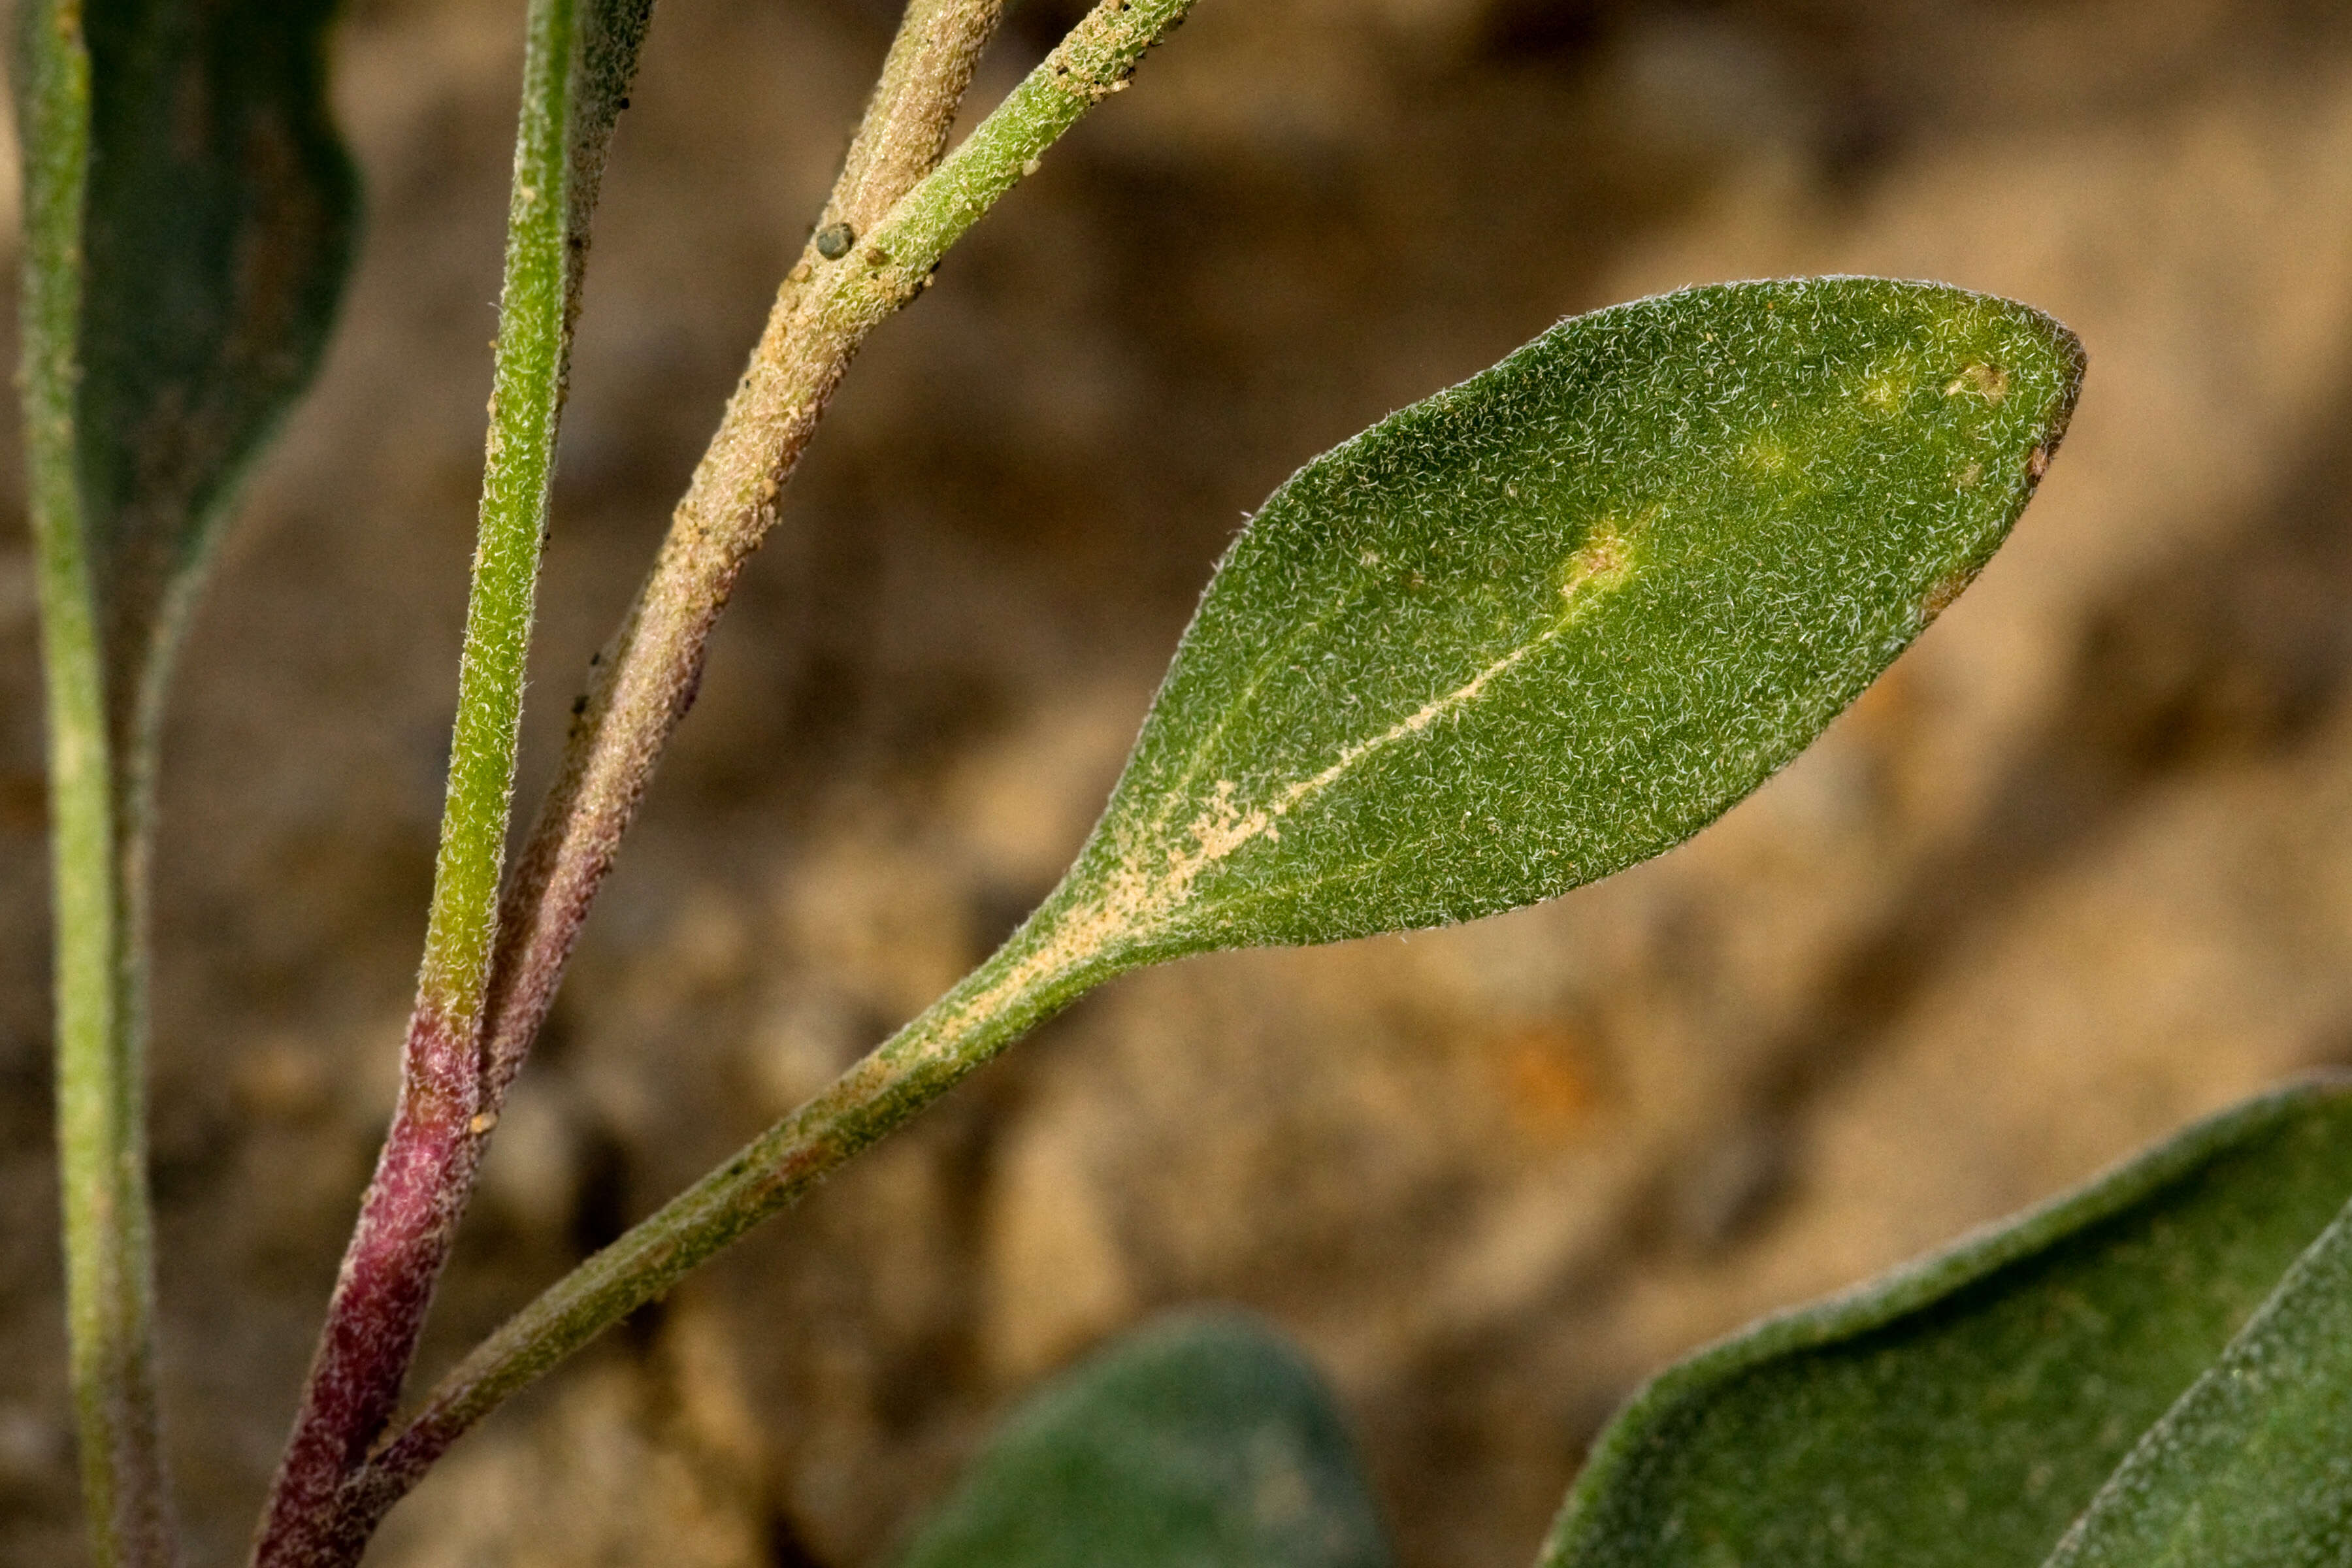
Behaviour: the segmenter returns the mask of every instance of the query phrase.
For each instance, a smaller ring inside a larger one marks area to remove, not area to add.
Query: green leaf
[[[89,140],[79,329],[80,377],[74,417],[81,504],[107,644],[112,704],[152,700],[188,589],[225,518],[236,479],[317,368],[345,277],[353,238],[356,181],[327,113],[324,45],[332,0],[98,0],[82,10],[89,59]]]
[[[2352,1563],[2352,1210],[2330,1223],[2251,1322],[2131,1453],[2050,1562],[2051,1568],[2296,1568]]]
[[[518,1314],[448,1377],[411,1430],[422,1453],[819,1181],[1096,984],[1137,966],[1223,946],[1313,942],[1472,918],[1551,896],[1664,849],[1711,820],[1810,742],[1973,577],[2027,502],[2062,435],[2084,369],[2079,343],[2061,325],[2021,306],[1937,285],[1829,278],[1696,289],[1567,321],[1486,374],[1401,413],[1309,464],[1276,493],[1220,565],[1103,816],[1064,882],[997,952],[866,1058]]]
[[[1907,1568],[2030,1568],[2040,1563],[2135,1442],[2210,1364],[2352,1193],[2352,1084],[2335,1079],[2284,1090],[2210,1120],[2084,1189],[1843,1298],[1768,1321],[1670,1370],[1640,1393],[1601,1438],[1543,1552],[1543,1568],[1778,1568],[1897,1563]],[[2341,1520],[2347,1334],[2305,1363],[2333,1377],[2325,1389],[2296,1390],[2297,1419],[2333,1401],[2335,1458],[2320,1438],[2284,1434],[2311,1468],[2333,1462]],[[2300,1562],[2318,1559],[2151,1554],[2128,1550],[2080,1563]]]
[[[1032,1396],[975,1461],[955,1494],[919,1532],[900,1568],[1380,1568],[1391,1557],[1342,1421],[1315,1370],[1286,1342],[1247,1318],[1221,1314],[1169,1319],[1129,1337]]]
[[[1488,372],[1399,414],[1308,465],[1276,493],[1222,563],[1063,902],[1089,912],[1077,937],[1120,950],[1119,966],[1211,948],[1321,942],[1474,918],[1545,899],[1655,854],[1696,832],[1787,762],[1870,682],[1981,567],[2028,500],[2071,412],[2084,362],[2071,333],[2027,308],[1942,286],[1829,278],[1696,289],[1569,320]]]

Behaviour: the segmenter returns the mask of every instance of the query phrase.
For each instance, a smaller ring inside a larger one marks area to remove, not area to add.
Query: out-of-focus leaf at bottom
[[[974,1463],[953,1496],[928,1522],[900,1563],[904,1568],[1386,1568],[1391,1558],[1344,1425],[1318,1375],[1297,1350],[1249,1318],[1219,1314],[1179,1317],[1142,1330],[1050,1384],[1021,1407]]]
[[[2352,1562],[2352,1210],[2336,1218],[2231,1346],[2137,1446],[2053,1557],[2048,1568],[2336,1568]]]
[[[2200,1124],[2085,1188],[1853,1293],[1764,1323],[1666,1372],[1641,1393],[1603,1435],[1548,1542],[1541,1568],[1799,1568],[1900,1563],[1905,1568],[2036,1568],[2126,1455],[2221,1352],[2352,1194],[2352,1084],[2334,1079],[2284,1090]],[[2332,1475],[2339,1521],[2349,1447],[2306,1439],[2294,1423],[2331,1418],[2342,1437],[2352,1376],[2352,1332],[2296,1349],[2328,1381],[2260,1409],[2225,1391],[2208,1400],[2216,1415],[2193,1428],[2209,1438],[2239,1423],[2236,1436],[2166,1465],[2237,1463],[2216,1486],[2263,1495],[2264,1460],[2246,1455],[2256,1430],[2315,1487]],[[2344,1563],[2347,1557],[2159,1555],[2128,1550],[2078,1563]],[[2342,1247],[2301,1271],[2332,1268],[2340,1324],[2347,1267]]]

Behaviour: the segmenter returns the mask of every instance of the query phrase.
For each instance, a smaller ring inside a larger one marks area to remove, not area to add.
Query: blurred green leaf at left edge
[[[326,109],[324,46],[331,8],[318,0],[194,4],[163,0],[26,0],[16,16],[13,82],[24,175],[21,366],[30,520],[35,536],[50,768],[59,1146],[71,1368],[94,1552],[100,1564],[168,1563],[173,1551],[158,1427],[143,1077],[147,839],[155,750],[172,650],[240,473],[317,368],[352,250],[357,184]]]
[[[1390,1568],[1392,1558],[1346,1427],[1323,1381],[1298,1351],[1260,1321],[1234,1312],[1187,1313],[1161,1320],[1104,1350],[1024,1401],[973,1462],[952,1496],[921,1528],[898,1568]]]
[[[110,707],[132,700],[136,683],[159,681],[187,592],[224,521],[237,479],[315,372],[340,299],[355,234],[356,179],[329,117],[325,46],[332,0],[97,0],[83,10],[90,65],[90,137],[75,436],[95,595],[106,626]]]

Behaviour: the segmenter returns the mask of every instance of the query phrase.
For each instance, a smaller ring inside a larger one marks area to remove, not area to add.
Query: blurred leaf
[[[353,239],[356,181],[328,115],[324,44],[332,0],[96,0],[82,11],[89,63],[89,141],[74,428],[82,510],[118,734],[125,734],[143,685],[160,681],[185,591],[202,563],[240,471],[316,370],[342,288]]]
[[[2339,1215],[2299,1260],[2258,1314],[2133,1451],[2049,1563],[2051,1568],[2293,1568],[2352,1562],[2352,1210]]]
[[[2204,1122],[2081,1191],[1847,1296],[1766,1322],[1668,1371],[1643,1391],[1603,1435],[1550,1537],[1543,1568],[1713,1568],[1900,1563],[1908,1568],[2030,1568],[2040,1563],[2131,1447],[2215,1358],[2352,1193],[2352,1084],[2336,1078],[2276,1093]],[[2333,1456],[2314,1437],[2276,1429],[2297,1461],[2344,1477],[2345,1397],[2352,1335],[2341,1334],[2306,1364],[2328,1363],[2326,1388],[2297,1391],[2296,1418],[2333,1401]],[[2190,1552],[2175,1558],[2128,1550],[2079,1561],[2122,1563],[2320,1561]],[[2236,1478],[2261,1491],[2258,1461]]]
[[[1320,942],[1474,918],[1549,897],[1663,851],[1708,823],[1807,744],[1971,580],[2027,502],[2071,412],[2084,362],[2071,333],[2027,308],[1941,286],[1829,278],[1696,289],[1569,320],[1488,372],[1391,417],[1309,464],[1276,493],[1222,563],[1062,902],[1121,965],[1217,947]]]
[[[1343,1425],[1315,1370],[1286,1342],[1248,1319],[1224,1314],[1165,1320],[1113,1346],[1028,1399],[972,1465],[955,1494],[921,1531],[900,1568],[1386,1568],[1391,1555]]]
[[[58,1105],[70,1358],[94,1558],[101,1563],[171,1561],[173,1533],[156,1407],[152,1277],[144,1136],[144,910],[151,785],[163,691],[176,633],[237,474],[315,369],[346,271],[355,197],[353,176],[327,116],[323,54],[329,0],[22,0],[15,17],[14,93],[24,174],[22,367],[28,506],[37,559],[50,781]]]

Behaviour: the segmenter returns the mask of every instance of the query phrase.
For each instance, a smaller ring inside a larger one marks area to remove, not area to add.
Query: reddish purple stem
[[[652,574],[598,669],[557,780],[504,887],[480,1026],[461,1031],[421,999],[407,1042],[401,1103],[343,1263],[307,1393],[255,1551],[255,1568],[348,1568],[387,1509],[464,1426],[410,1434],[396,1482],[371,1476],[365,1462],[386,1431],[504,1096],[544,1021],[574,943],[665,746],[696,698],[707,640],[745,563],[775,522],[777,498],[857,345],[883,312],[839,327],[799,311],[817,252],[811,248],[782,290],[748,374],[675,520]],[[938,163],[979,52],[1001,17],[1002,0],[914,0],[827,213],[868,227]],[[919,291],[911,284],[887,302],[894,310]]]
[[[504,889],[488,993],[489,1015],[476,1035],[459,1034],[421,1001],[407,1039],[401,1101],[341,1271],[301,1408],[255,1550],[254,1568],[341,1568],[356,1561],[375,1524],[405,1488],[352,1489],[391,1420],[504,1096],[550,1011],[563,969],[663,747],[694,700],[705,641],[749,549],[731,554],[684,616],[646,615],[641,600],[615,640],[616,653],[652,635],[669,657],[648,661],[605,658],[567,751],[566,768],[551,790]],[[612,745],[615,694],[634,668],[653,690],[626,704],[636,731]],[[458,1434],[452,1430],[433,1449],[433,1458]]]
[[[341,1268],[303,1401],[256,1545],[254,1561],[267,1568],[323,1568],[353,1561],[360,1542],[333,1539],[337,1492],[389,1424],[479,1161],[488,1118],[480,1113],[482,1082],[475,1040],[446,1026],[434,1010],[421,1005],[410,1024],[401,1100]]]

